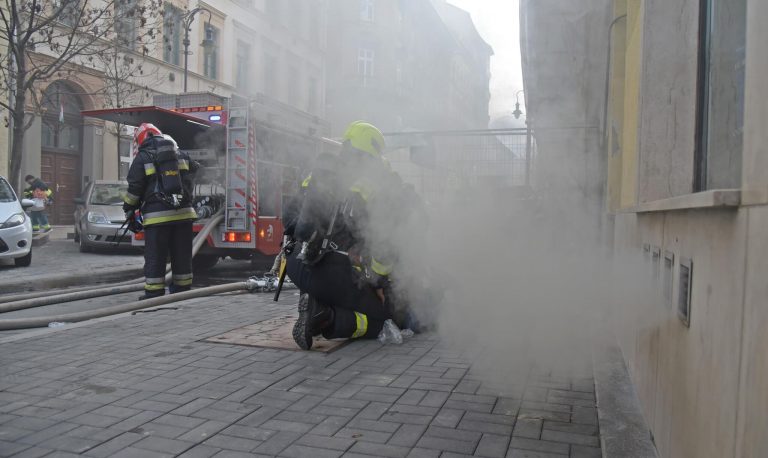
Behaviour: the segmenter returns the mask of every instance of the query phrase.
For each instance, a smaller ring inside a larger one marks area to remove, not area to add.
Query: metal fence
[[[489,188],[512,192],[519,191],[526,192],[532,185],[536,155],[536,142],[531,129],[502,129],[498,130],[447,131],[387,133],[388,157],[394,170],[398,172],[406,182],[412,183],[421,194],[429,199],[468,189]]]

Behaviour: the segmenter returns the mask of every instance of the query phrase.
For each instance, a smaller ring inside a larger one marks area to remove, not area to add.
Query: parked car
[[[24,211],[27,208],[34,206],[34,202],[29,199],[19,200],[13,189],[5,178],[0,175],[0,259],[13,259],[16,266],[23,267],[31,265],[32,229],[31,221]]]
[[[127,182],[117,181],[98,180],[87,185],[82,197],[73,199],[76,206],[74,214],[74,241],[79,244],[80,252],[87,252],[98,248],[105,249],[114,248],[115,244],[120,241],[121,246],[130,246],[131,242],[130,233],[124,236],[121,227],[125,219],[122,209],[123,199],[127,191]]]

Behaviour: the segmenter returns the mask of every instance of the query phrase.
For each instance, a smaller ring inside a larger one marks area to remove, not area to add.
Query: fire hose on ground
[[[280,283],[277,277],[267,276],[262,278],[252,277],[245,281],[207,287],[155,298],[81,312],[46,316],[0,320],[0,330],[24,329],[38,327],[45,327],[52,323],[58,322],[69,323],[82,321],[159,306],[188,299],[204,297],[217,294],[240,291],[259,292],[275,291]],[[53,295],[49,292],[32,293],[28,295],[14,295],[13,297],[22,299],[0,304],[0,313],[103,296],[143,290],[143,279],[139,278],[108,287],[90,287],[80,288]],[[193,256],[198,252],[205,242],[212,229],[224,218],[219,212],[206,225],[194,239],[193,248]],[[167,273],[165,281],[170,281],[171,273]],[[283,288],[289,288],[293,285],[285,284]]]
[[[103,286],[94,286],[71,289],[62,291],[58,294],[47,291],[35,292],[24,294],[19,294],[4,298],[4,300],[0,305],[0,313],[60,303],[131,292],[143,290],[143,276],[135,279],[118,283],[107,287]],[[212,217],[195,237],[192,249],[192,256],[194,257],[206,241],[208,236],[215,226],[223,220],[221,211]],[[167,283],[171,278],[171,273],[167,273],[165,278]]]
[[[155,298],[93,310],[73,313],[48,316],[0,320],[0,331],[5,330],[23,329],[39,327],[46,327],[52,322],[78,322],[158,306],[189,299],[211,296],[217,294],[241,291],[252,291],[260,287],[255,279],[245,281],[207,287]]]

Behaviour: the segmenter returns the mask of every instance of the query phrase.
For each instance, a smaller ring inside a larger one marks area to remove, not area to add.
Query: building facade
[[[581,2],[562,2],[558,0],[522,0],[520,10],[521,46],[527,127],[534,131],[537,149],[535,181],[539,192],[545,192],[568,203],[562,205],[583,208],[590,215],[583,220],[597,236],[605,230],[603,211],[601,203],[605,180],[602,169],[604,162],[601,150],[601,125],[606,57],[606,44],[603,36],[610,23],[607,0],[589,0]]]
[[[260,109],[260,120],[276,127],[288,129],[303,129],[302,133],[325,134],[325,38],[326,0],[272,0],[204,1],[168,0],[163,3],[161,24],[153,31],[158,36],[146,50],[141,49],[147,42],[141,35],[149,35],[138,19],[119,24],[115,31],[116,38],[120,40],[119,59],[130,62],[121,73],[113,74],[106,69],[108,62],[74,58],[61,78],[44,82],[35,89],[43,101],[41,110],[28,109],[35,120],[25,137],[22,174],[41,176],[55,188],[59,197],[52,211],[54,224],[71,224],[72,207],[69,203],[83,190],[87,182],[96,179],[116,179],[124,174],[129,163],[130,129],[118,129],[113,124],[81,116],[79,111],[151,104],[153,95],[184,92],[185,57],[183,21],[187,12],[197,7],[206,9],[193,17],[189,30],[189,48],[187,67],[187,92],[209,92],[226,97],[237,94],[252,98]],[[140,7],[141,1],[137,0],[131,6]],[[203,47],[204,40],[212,45]]]
[[[768,362],[766,358],[768,314],[768,155],[764,152],[768,137],[768,52],[766,48],[768,4],[760,0],[629,0],[593,1],[591,7],[573,11],[564,2],[531,0],[521,2],[521,19],[528,20],[523,33],[528,109],[536,124],[558,110],[536,102],[557,96],[566,104],[596,103],[598,139],[588,148],[599,155],[604,186],[605,238],[617,259],[636,260],[647,265],[647,276],[636,277],[646,292],[628,308],[612,311],[612,323],[657,449],[662,457],[756,457],[768,454]],[[569,91],[562,92],[560,73],[570,71],[575,61],[601,62],[592,74],[573,72]],[[559,54],[565,39],[587,45],[573,53]],[[537,29],[566,30],[566,36],[543,37]],[[580,21],[595,21],[593,34],[575,26]],[[548,153],[537,134],[541,155]],[[550,63],[540,61],[552,52]]]
[[[339,135],[348,123],[360,119],[366,119],[388,132],[407,130],[487,128],[491,48],[480,37],[467,13],[440,0],[391,1],[383,0],[338,0],[329,3],[328,28],[327,114],[334,134]]]

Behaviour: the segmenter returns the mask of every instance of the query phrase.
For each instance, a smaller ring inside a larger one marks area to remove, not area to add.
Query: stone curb
[[[631,457],[636,458],[660,458],[652,440],[650,430],[646,423],[640,407],[639,400],[624,362],[623,355],[615,342],[606,337],[603,341],[595,344],[593,354],[593,365],[602,454],[603,458]]]

